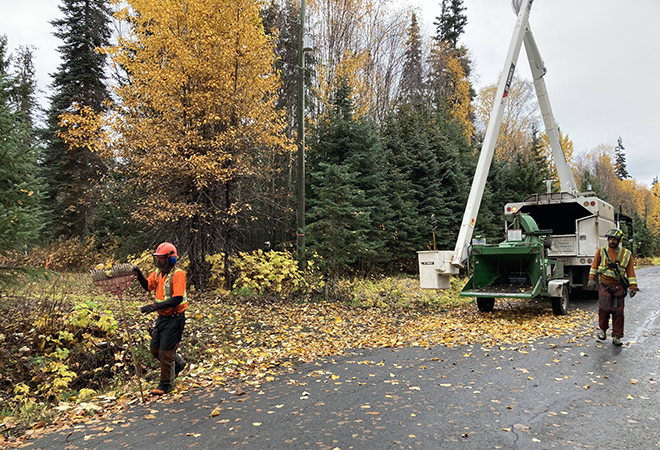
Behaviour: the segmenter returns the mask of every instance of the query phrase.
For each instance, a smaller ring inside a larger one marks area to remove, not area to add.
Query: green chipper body
[[[470,252],[468,272],[470,277],[460,296],[477,297],[478,309],[486,311],[491,310],[495,298],[509,298],[526,299],[549,296],[549,287],[555,279],[563,287],[564,270],[563,263],[547,258],[547,250],[551,245],[552,230],[540,230],[532,217],[527,214],[519,213],[512,217],[512,227],[507,230],[507,240],[498,244],[473,245]],[[557,295],[557,290],[554,286],[552,296]],[[566,312],[554,310],[558,315]]]

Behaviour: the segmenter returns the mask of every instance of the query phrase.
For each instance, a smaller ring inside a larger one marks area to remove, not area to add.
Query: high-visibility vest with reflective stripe
[[[187,295],[185,287],[184,288],[183,299],[181,303],[174,308],[160,309],[157,310],[158,314],[164,316],[169,316],[175,314],[179,314],[183,312],[187,309]],[[172,298],[171,279],[176,272],[181,271],[181,269],[175,268],[169,272],[165,278],[163,289],[164,289],[164,300],[155,299],[157,303],[164,302]],[[155,280],[156,278],[156,289],[154,289],[154,294],[157,292],[160,273],[159,269],[156,269]]]
[[[632,255],[630,251],[622,247],[620,249],[615,261],[610,260],[608,252],[608,247],[601,247],[601,254],[600,263],[597,271],[600,275],[612,278],[616,280],[624,279],[626,276],[626,267],[627,267]],[[617,269],[609,268],[609,262],[618,262],[618,275],[617,273]]]

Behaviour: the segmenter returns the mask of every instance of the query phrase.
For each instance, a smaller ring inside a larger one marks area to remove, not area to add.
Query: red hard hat
[[[153,254],[155,256],[173,256],[178,258],[177,250],[175,246],[173,244],[166,242],[164,242],[159,245],[156,250]]]

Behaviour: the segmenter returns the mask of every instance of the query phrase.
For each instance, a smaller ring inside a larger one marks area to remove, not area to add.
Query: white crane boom
[[[493,105],[480,155],[454,251],[451,260],[451,265],[458,268],[463,267],[467,259],[468,249],[473,233],[489,170],[491,164],[507,98],[523,41],[534,79],[534,84],[543,119],[560,180],[561,190],[566,192],[577,193],[577,187],[561,146],[558,127],[554,118],[543,76],[546,70],[529,25],[529,16],[533,0],[513,0],[513,6],[517,14],[517,18]]]

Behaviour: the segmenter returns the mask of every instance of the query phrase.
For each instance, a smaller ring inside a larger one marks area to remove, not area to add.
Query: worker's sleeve
[[[181,297],[185,296],[186,290],[186,273],[182,270],[177,270],[173,275],[171,282],[172,289],[171,293],[172,297],[181,296]]]
[[[178,306],[183,300],[183,296],[175,296],[168,299],[170,300],[160,302],[156,302],[156,309],[159,310],[171,308]]]
[[[630,289],[633,290],[638,290],[636,276],[634,268],[634,264],[632,256],[631,256],[626,267],[626,276],[630,285]]]
[[[148,282],[141,271],[137,268],[136,267],[135,271],[137,278],[138,281],[143,288],[148,291]]]
[[[152,272],[147,279],[147,285],[148,283],[147,290],[149,291],[153,291],[156,287],[156,272]]]
[[[601,253],[601,249],[598,249],[592,263],[589,273],[589,279],[597,280],[598,272],[598,268],[600,264]]]

